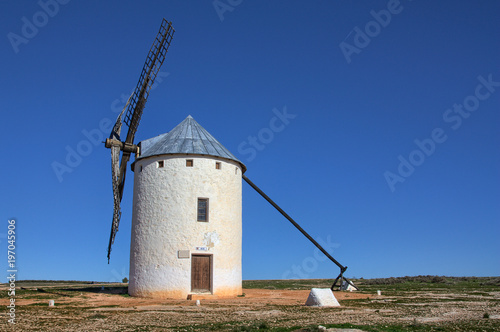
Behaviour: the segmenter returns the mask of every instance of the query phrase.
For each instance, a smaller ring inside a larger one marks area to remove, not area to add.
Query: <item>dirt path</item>
[[[60,291],[46,291],[38,295],[32,295],[17,299],[17,319],[16,330],[21,331],[190,331],[224,330],[231,331],[243,326],[258,328],[260,323],[268,327],[284,327],[350,323],[358,326],[375,325],[440,327],[444,326],[458,330],[476,330],[484,325],[485,330],[493,331],[500,326],[500,292],[480,293],[473,295],[447,293],[441,294],[430,292],[409,292],[402,295],[378,296],[372,293],[354,292],[334,292],[342,307],[324,308],[305,307],[305,302],[310,290],[290,290],[244,289],[245,296],[227,299],[200,299],[201,306],[196,306],[196,301],[134,298],[113,293],[113,291],[85,291],[82,287],[82,291],[76,290],[69,295]],[[52,297],[56,303],[55,307],[48,308],[48,302]],[[0,331],[10,331],[9,327],[1,322]],[[4,307],[8,303],[6,298],[0,298],[0,305]],[[6,313],[0,313],[0,319],[6,321]],[[489,316],[488,320],[483,318],[485,311]]]

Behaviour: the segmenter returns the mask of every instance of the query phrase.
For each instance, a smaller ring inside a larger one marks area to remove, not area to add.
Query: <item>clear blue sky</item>
[[[487,276],[500,274],[500,113],[500,26],[498,1],[266,1],[232,0],[208,1],[41,1],[4,1],[0,3],[2,131],[0,247],[6,250],[7,219],[17,217],[17,259],[20,279],[64,279],[116,281],[128,275],[133,174],[129,169],[123,202],[123,214],[109,266],[106,257],[112,211],[110,152],[99,141],[110,134],[100,129],[100,123],[115,119],[122,100],[135,87],[147,53],[163,17],[173,22],[176,32],[160,75],[161,81],[151,93],[136,137],[139,141],[169,131],[189,114],[249,167],[246,174],[317,239],[323,242],[334,257],[349,268],[346,275],[365,278],[416,275]],[[316,253],[313,246],[249,186],[243,183],[243,279],[328,278],[337,276],[339,268]],[[66,172],[57,174],[53,165],[66,165]],[[6,271],[6,255],[1,256],[0,267]],[[290,117],[276,121],[276,112]]]

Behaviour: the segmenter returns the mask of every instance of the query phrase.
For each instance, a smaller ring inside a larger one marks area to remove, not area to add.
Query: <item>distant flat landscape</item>
[[[296,280],[248,280],[243,282],[244,294],[236,298],[222,299],[200,299],[200,306],[196,306],[196,297],[190,300],[151,299],[130,297],[127,293],[127,284],[74,281],[16,281],[16,330],[21,331],[273,331],[317,331],[321,330],[342,331],[500,331],[500,277],[463,277],[417,276],[409,277],[377,279],[352,279],[361,291],[349,292],[333,292],[342,306],[328,308],[308,307],[304,305],[311,287],[328,288],[334,281],[326,279]],[[7,284],[2,284],[0,303],[5,309],[8,304]],[[6,326],[9,313],[5,310],[1,314]],[[54,300],[55,306],[49,307],[49,300]]]

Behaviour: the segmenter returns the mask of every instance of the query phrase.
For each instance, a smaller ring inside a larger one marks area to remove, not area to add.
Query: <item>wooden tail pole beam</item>
[[[341,272],[340,273],[332,287],[332,291],[339,278],[342,280],[346,280],[350,284],[357,289],[357,287],[352,284],[347,278],[343,277],[343,273],[347,270],[347,266],[342,265],[334,258],[316,241],[296,222],[267,195],[243,174],[242,178],[254,189],[275,208],[287,219],[309,240],[327,257],[340,268]]]

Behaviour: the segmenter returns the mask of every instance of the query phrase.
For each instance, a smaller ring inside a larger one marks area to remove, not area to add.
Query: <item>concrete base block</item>
[[[339,302],[338,302],[333,293],[329,288],[312,288],[307,300],[305,304],[308,306],[323,306],[327,307],[340,306]]]

